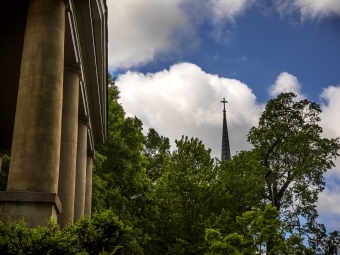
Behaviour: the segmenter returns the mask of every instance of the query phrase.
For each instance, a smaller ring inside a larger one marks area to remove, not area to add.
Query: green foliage
[[[147,164],[146,169],[146,173],[153,183],[162,175],[163,166],[168,158],[170,154],[170,143],[168,138],[159,135],[155,130],[156,129],[151,128],[145,138],[145,141],[143,149],[143,154],[146,158]]]
[[[325,185],[323,174],[334,165],[333,161],[339,154],[340,145],[339,138],[326,139],[321,137],[322,129],[319,125],[320,119],[319,115],[321,111],[320,106],[308,100],[294,101],[295,95],[291,93],[284,93],[268,102],[260,119],[258,127],[253,127],[248,134],[248,140],[254,147],[253,154],[262,166],[255,174],[263,185],[262,197],[269,202],[279,210],[281,219],[287,224],[288,232],[292,235],[296,234],[308,237],[308,243],[316,251],[323,252],[337,245],[338,240],[328,247],[320,244],[329,239],[324,226],[316,221],[318,215],[315,208],[319,193],[324,189]],[[249,171],[248,176],[252,176],[255,172]],[[271,250],[269,241],[267,244],[269,251]],[[337,236],[336,232],[331,235]]]
[[[107,158],[96,151],[95,154],[95,160],[93,166],[92,190],[92,207],[93,211],[100,211],[105,210],[106,206],[105,201],[107,189],[107,181],[104,180],[100,175],[101,170],[103,167],[103,165]]]
[[[234,219],[246,211],[256,208],[263,208],[265,204],[263,201],[262,193],[265,182],[263,180],[262,175],[265,170],[259,161],[257,156],[251,151],[241,151],[230,160],[224,162],[221,166],[220,184],[219,184],[221,195],[228,194],[228,211],[232,214]]]
[[[94,172],[93,177],[94,181],[93,190],[93,211],[98,211],[111,208],[124,222],[134,223],[136,219],[143,209],[148,204],[145,198],[150,186],[149,184],[150,180],[146,177],[146,172],[144,167],[145,163],[141,154],[145,139],[142,133],[142,123],[137,117],[125,117],[125,113],[122,107],[118,102],[119,95],[119,91],[113,80],[108,90],[109,99],[108,100],[109,109],[108,113],[109,117],[108,132],[108,138],[105,144],[97,147],[96,161],[94,163]]]
[[[92,211],[101,211],[107,209],[113,210],[124,223],[132,227],[131,231],[140,245],[144,243],[147,238],[147,233],[152,224],[147,219],[152,212],[153,208],[150,196],[152,186],[152,182],[147,173],[147,167],[153,160],[153,155],[150,156],[142,154],[146,147],[146,139],[142,132],[142,123],[137,117],[126,117],[123,107],[118,103],[119,95],[119,91],[115,84],[113,79],[111,79],[111,84],[108,90],[109,97],[108,102],[109,107],[108,112],[109,116],[108,137],[105,144],[96,147],[96,159],[94,163],[93,176],[93,188]],[[157,147],[157,144],[151,143],[152,145]]]
[[[133,232],[131,228],[123,224],[123,222],[118,219],[118,216],[113,213],[112,210],[107,210],[100,213],[94,213],[91,220],[87,218],[82,219],[72,226],[68,226],[64,231],[68,232],[77,237],[78,246],[83,248],[90,255],[100,254],[103,252],[110,254],[143,254],[140,247],[137,243]]]
[[[163,166],[163,171],[162,175],[157,181],[155,187],[153,200],[155,204],[155,213],[152,219],[154,226],[150,242],[151,249],[147,250],[147,254],[202,254],[206,247],[204,239],[204,232],[207,225],[208,219],[214,207],[215,199],[214,193],[217,188],[217,182],[216,178],[218,169],[210,155],[210,149],[206,149],[200,140],[186,137],[182,137],[182,139],[176,141],[177,150],[174,151]]]
[[[304,246],[302,237],[298,235],[294,235],[286,236],[286,224],[278,218],[279,214],[276,208],[268,204],[263,211],[258,209],[243,213],[236,221],[237,225],[237,232],[222,237],[220,231],[215,229],[207,229],[205,238],[210,245],[210,251],[207,255],[241,254],[245,255],[249,254],[264,254],[265,252],[266,243],[272,242],[272,249],[267,254],[295,255],[312,254],[312,250]]]
[[[99,214],[94,213],[92,220],[85,218],[80,220],[75,224],[60,230],[58,226],[54,221],[50,221],[47,227],[39,227],[35,229],[29,229],[24,221],[10,222],[6,224],[0,221],[0,254],[17,255],[25,254],[36,255],[46,254],[61,255],[80,255],[119,254],[143,254],[132,233],[131,228],[124,225],[112,211],[105,211]]]
[[[321,138],[322,129],[319,125],[320,119],[319,115],[321,111],[320,106],[306,99],[296,102],[294,100],[295,95],[292,93],[283,93],[276,98],[269,101],[259,121],[259,126],[251,129],[248,135],[248,140],[253,145],[261,163],[266,168],[266,172],[263,177],[266,184],[263,196],[267,199],[280,210],[284,210],[292,205],[293,199],[299,202],[302,206],[315,203],[319,194],[324,188],[325,182],[322,174],[334,166],[333,159],[338,156],[340,147],[339,138],[333,139]],[[299,206],[295,211],[309,214],[300,207]]]

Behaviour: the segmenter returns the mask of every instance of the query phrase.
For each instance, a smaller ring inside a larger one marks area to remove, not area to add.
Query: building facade
[[[94,155],[94,144],[103,144],[107,135],[107,8],[106,0],[19,0],[17,1],[5,1],[0,10],[0,23],[2,40],[0,40],[0,156],[7,154],[11,156],[10,167],[6,191],[0,192],[0,220],[4,221],[24,218],[30,227],[46,225],[48,217],[57,220],[62,227],[75,221],[85,214],[90,216],[92,188],[92,166]]]

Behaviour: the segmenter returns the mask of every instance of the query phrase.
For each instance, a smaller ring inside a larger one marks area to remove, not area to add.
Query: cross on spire
[[[222,112],[225,112],[225,103],[227,103],[229,102],[225,100],[225,98],[222,99],[224,100],[220,102],[224,104],[224,111]]]

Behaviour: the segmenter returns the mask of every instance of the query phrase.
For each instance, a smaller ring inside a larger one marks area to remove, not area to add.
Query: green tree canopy
[[[216,177],[218,169],[210,155],[210,149],[206,149],[200,140],[186,137],[182,137],[182,139],[175,141],[177,147],[163,166],[163,172],[161,177],[157,180],[154,191],[155,214],[152,220],[155,226],[150,244],[150,248],[147,254],[202,254],[205,249],[204,233],[207,222],[213,208],[217,181]]]
[[[93,182],[93,211],[99,211],[111,208],[119,217],[123,222],[131,226],[137,226],[145,211],[149,206],[148,192],[150,192],[151,182],[147,176],[145,168],[146,162],[142,154],[142,150],[145,142],[145,138],[142,132],[142,122],[136,117],[126,117],[123,107],[118,103],[119,95],[119,91],[115,84],[112,77],[108,91],[109,98],[108,99],[108,113],[109,117],[108,124],[108,137],[105,144],[96,147],[96,159],[94,163]]]
[[[253,153],[261,164],[260,182],[264,183],[262,194],[263,198],[277,208],[281,218],[287,225],[287,231],[292,234],[296,233],[305,235],[308,239],[309,245],[319,251],[327,249],[320,245],[327,236],[325,232],[325,227],[316,221],[317,216],[316,205],[318,194],[325,188],[325,182],[323,174],[334,166],[333,160],[338,156],[340,147],[339,138],[322,138],[322,129],[320,125],[320,106],[306,99],[295,101],[296,95],[292,93],[283,93],[268,102],[259,121],[258,127],[253,127],[248,134],[248,140],[254,147]],[[269,252],[273,244],[269,240],[267,247]]]
[[[159,135],[155,129],[150,128],[148,133],[145,139],[145,143],[143,149],[143,155],[145,155],[147,162],[146,172],[149,178],[154,182],[159,178],[162,174],[163,165],[169,156],[170,154],[170,143],[168,138]]]

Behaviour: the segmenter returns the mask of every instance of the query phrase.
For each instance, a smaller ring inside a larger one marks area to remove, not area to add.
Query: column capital
[[[79,79],[82,80],[82,75],[79,64],[77,63],[73,63],[75,64],[68,63],[68,64],[64,66],[64,72],[72,72],[78,75]]]
[[[85,125],[89,128],[87,129],[90,129],[89,117],[87,116],[81,116],[83,117],[79,117],[78,122],[80,124]]]

